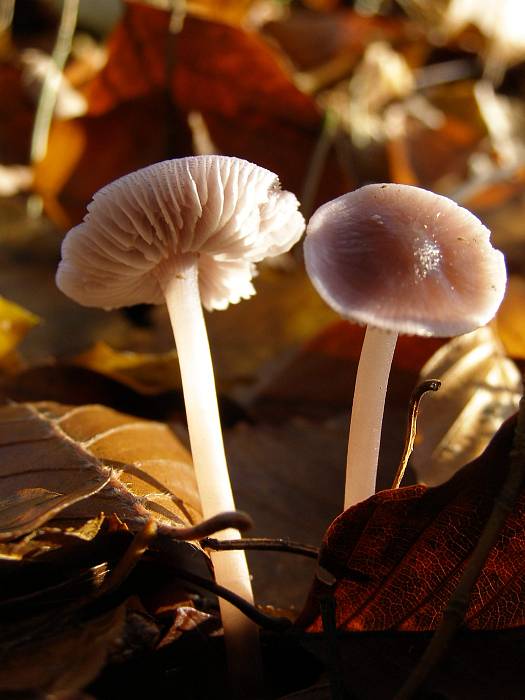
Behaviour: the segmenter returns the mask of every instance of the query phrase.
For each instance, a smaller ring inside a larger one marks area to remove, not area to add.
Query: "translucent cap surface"
[[[300,238],[304,230],[304,220],[298,209],[298,202],[292,193],[281,190],[276,174],[249,162],[227,156],[198,156],[161,162],[119,178],[95,194],[83,222],[69,231],[62,244],[62,258],[57,273],[57,285],[66,294],[82,305],[111,308],[143,303],[162,303],[164,298],[155,273],[156,267],[178,254],[195,253],[199,254],[199,281],[202,304],[209,309],[223,308],[253,294],[252,278],[256,261],[285,252]]]
[[[489,230],[470,212],[447,198],[417,187],[393,184],[375,184],[366,186],[325,204],[316,211],[309,222],[304,247],[308,274],[323,299],[343,316],[356,322],[406,334],[445,336],[467,333],[488,322],[498,309],[505,291],[506,273],[503,254],[491,246]]]

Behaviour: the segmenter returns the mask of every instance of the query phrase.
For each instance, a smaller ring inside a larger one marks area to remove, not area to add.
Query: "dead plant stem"
[[[406,432],[403,452],[391,488],[398,489],[404,476],[408,462],[413,450],[417,429],[417,420],[421,399],[428,391],[438,391],[441,385],[440,380],[427,380],[419,384],[412,393],[410,398]]]
[[[52,55],[52,60],[56,70],[49,69],[44,80],[38,102],[31,140],[30,160],[32,164],[39,162],[45,157],[47,151],[49,132],[52,118],[56,103],[57,94],[60,86],[60,77],[70,52],[77,21],[79,0],[64,0],[59,28],[56,41]]]

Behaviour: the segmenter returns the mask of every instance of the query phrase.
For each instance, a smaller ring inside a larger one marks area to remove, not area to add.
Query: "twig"
[[[41,161],[45,156],[47,151],[49,132],[63,69],[70,52],[78,14],[79,0],[64,0],[59,28],[55,45],[52,54],[52,58],[56,71],[50,68],[47,73],[40,94],[32,134],[30,154],[31,164]]]
[[[337,637],[337,631],[335,609],[335,601],[333,595],[327,595],[320,598],[319,602],[321,615],[323,626],[323,637],[326,643],[327,651],[327,668],[329,680],[331,696],[332,700],[345,700],[346,696],[342,671],[342,667],[340,654]]]
[[[266,538],[247,538],[231,540],[219,540],[212,538],[205,538],[200,541],[201,546],[216,551],[241,549],[246,550],[271,551],[277,551],[295,554],[316,559],[320,550],[315,546],[303,544],[282,539]]]
[[[222,598],[237,608],[252,621],[264,629],[276,631],[283,631],[293,625],[289,619],[281,617],[273,617],[262,612],[257,608],[246,601],[245,599],[210,579],[205,578],[181,568],[174,566],[170,566],[170,570],[174,572],[176,576],[210,592]]]
[[[391,488],[398,489],[402,480],[410,457],[412,453],[417,429],[417,419],[421,400],[424,395],[430,391],[438,391],[441,385],[440,380],[427,380],[419,384],[412,393],[410,398],[405,440],[402,456],[393,481]]]
[[[471,79],[479,77],[480,71],[479,64],[470,59],[456,59],[428,65],[414,71],[416,86],[416,90],[421,90],[467,79]]]
[[[311,216],[314,206],[319,184],[325,165],[328,153],[333,143],[338,127],[338,121],[336,115],[328,109],[325,114],[324,120],[321,132],[315,146],[310,160],[303,187],[301,200],[302,204],[302,212],[306,220]]]
[[[159,527],[153,519],[149,519],[141,530],[136,534],[128,548],[116,566],[106,579],[100,589],[99,595],[105,594],[109,591],[118,587],[128,576],[144,553],[156,539],[160,528],[161,533],[165,530]],[[168,537],[175,540],[198,540],[223,529],[234,528],[243,531],[252,526],[253,522],[249,515],[240,511],[222,512],[195,525],[187,527],[170,528]]]
[[[522,488],[525,475],[525,395],[520,402],[508,473],[501,489],[495,500],[492,511],[458,584],[448,603],[441,622],[419,662],[405,684],[396,695],[394,700],[409,700],[413,698],[442,658],[449,644],[462,622],[467,611],[472,590],[499,533],[509,513],[513,510]]]
[[[180,540],[202,540],[219,531],[230,529],[235,529],[243,532],[253,527],[253,521],[249,515],[241,511],[225,511],[215,515],[192,526],[186,527],[169,528],[169,535],[175,539]]]
[[[153,519],[149,519],[141,530],[134,537],[131,543],[118,563],[104,581],[98,592],[98,596],[106,595],[110,591],[119,587],[126,579],[155,538],[157,534],[157,525]]]

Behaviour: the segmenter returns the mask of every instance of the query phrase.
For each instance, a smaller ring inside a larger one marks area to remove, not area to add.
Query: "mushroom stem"
[[[398,334],[393,332],[381,330],[372,326],[367,326],[357,372],[350,425],[348,447],[344,505],[345,509],[368,498],[375,493],[378,460],[384,407],[389,375]]]
[[[158,278],[163,290],[174,334],[179,360],[192,456],[204,519],[221,512],[235,510],[223,442],[211,356],[199,291],[197,254],[187,254],[171,258],[166,268],[159,267]],[[247,681],[244,677],[247,670],[254,672],[259,654],[258,628],[233,606],[221,599],[220,607],[233,684],[244,688]],[[253,604],[253,595],[245,554],[241,551],[226,551],[211,554],[216,582]],[[221,532],[220,539],[235,539],[241,537],[237,530],[230,528]]]

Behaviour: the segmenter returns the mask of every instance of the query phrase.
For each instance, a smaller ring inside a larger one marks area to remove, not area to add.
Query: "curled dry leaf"
[[[0,539],[7,540],[23,535],[52,520],[55,526],[76,526],[101,514],[115,514],[133,530],[153,516],[158,522],[169,527],[193,523],[200,519],[198,495],[190,456],[166,425],[142,420],[96,405],[73,408],[55,403],[13,404],[0,408],[0,461],[3,477],[0,482]]]
[[[421,485],[382,492],[346,511],[333,522],[326,533],[319,557],[320,566],[334,576],[335,584],[329,585],[316,580],[302,618],[303,625],[310,631],[317,632],[323,629],[318,605],[321,597],[327,595],[335,599],[337,627],[345,631],[385,631],[421,632],[435,629],[477,542],[506,476],[516,420],[511,419],[502,426],[484,453],[439,487],[429,488]],[[525,490],[522,489],[515,507],[507,517],[474,587],[464,622],[465,627],[471,630],[501,630],[525,626],[525,603],[522,593],[525,582]]]
[[[19,538],[13,540],[0,542],[0,563],[21,561],[44,552],[49,560],[53,551],[59,559],[66,547],[81,542],[90,542],[96,537],[107,520],[104,514],[86,521],[77,527],[70,527],[64,530],[59,530],[53,527],[40,527]]]
[[[471,333],[454,339],[438,350],[422,368],[421,379],[438,379],[442,382],[440,391],[422,403],[418,419],[418,437],[411,464],[420,480],[432,486],[444,482],[466,463],[479,456],[503,421],[517,410],[522,391],[522,384],[520,372],[513,362],[505,356],[503,347],[490,327],[483,327]]]

